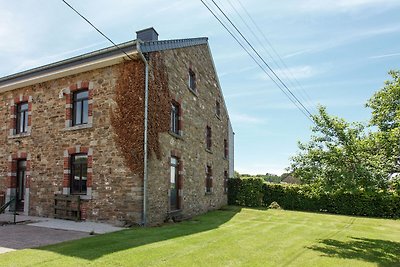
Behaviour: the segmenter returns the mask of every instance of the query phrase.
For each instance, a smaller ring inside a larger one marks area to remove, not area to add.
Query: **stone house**
[[[80,199],[79,212],[82,219],[94,221],[107,221],[118,225],[131,224],[158,224],[172,217],[188,217],[227,205],[227,178],[233,175],[233,132],[209,47],[207,38],[197,38],[160,41],[154,28],[138,31],[135,40],[8,76],[0,78],[0,190],[8,201],[16,196],[18,212],[28,215],[54,217],[54,195],[76,196]]]

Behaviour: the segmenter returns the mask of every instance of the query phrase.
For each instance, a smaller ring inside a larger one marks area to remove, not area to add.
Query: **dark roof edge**
[[[198,45],[207,44],[208,42],[208,38],[206,37],[200,37],[198,38],[177,39],[171,40],[151,41],[147,42],[143,42],[140,46],[143,53],[173,49],[181,48]]]
[[[121,48],[126,53],[131,53],[137,50],[136,43],[141,42],[140,48],[143,53],[187,47],[196,45],[207,44],[209,38],[205,37],[195,38],[169,40],[143,42],[136,40],[125,42],[117,45],[119,47],[112,46],[67,59],[31,69],[14,74],[6,76],[0,78],[0,85],[3,85],[13,81],[23,79],[27,77],[31,77],[56,70],[58,70],[77,65],[95,60],[104,58],[115,55],[122,54]]]

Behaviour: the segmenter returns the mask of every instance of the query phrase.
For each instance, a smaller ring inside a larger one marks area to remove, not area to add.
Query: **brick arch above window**
[[[91,148],[77,145],[79,146],[70,147],[64,150],[64,162],[63,166],[64,170],[63,187],[63,195],[67,195],[71,194],[71,181],[72,157],[76,155],[83,155],[83,154],[87,155],[87,169],[86,194],[81,196],[82,199],[91,199],[92,195],[93,170],[93,151]]]
[[[64,96],[66,100],[65,111],[66,109],[65,128],[68,130],[72,130],[84,128],[88,128],[92,127],[93,121],[93,95],[94,83],[89,81],[79,81],[69,86],[69,87],[62,90]],[[78,126],[74,124],[74,110],[76,102],[74,102],[74,96],[79,92],[85,91],[87,89],[87,122],[83,123],[80,122]]]
[[[10,108],[9,112],[10,114],[9,137],[20,137],[30,135],[32,130],[32,96],[19,95],[18,97],[14,97],[10,102]],[[27,116],[20,115],[19,107],[24,104],[27,104],[27,110],[22,112],[26,112]],[[23,129],[20,128],[20,125],[23,125]],[[22,123],[21,121],[22,118]]]

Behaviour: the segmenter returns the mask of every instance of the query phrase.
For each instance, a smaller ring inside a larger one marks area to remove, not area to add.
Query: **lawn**
[[[400,266],[400,221],[299,212],[275,210],[266,210],[230,207],[193,218],[189,221],[152,228],[135,228],[40,248],[17,251],[0,255],[0,266],[353,266]]]

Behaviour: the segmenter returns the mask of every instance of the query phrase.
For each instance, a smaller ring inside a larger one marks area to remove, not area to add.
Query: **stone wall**
[[[112,66],[54,80],[0,94],[0,191],[6,191],[8,175],[11,173],[9,159],[11,155],[19,152],[28,154],[30,158],[29,189],[29,215],[52,216],[53,212],[53,197],[55,193],[62,193],[64,188],[63,183],[64,176],[68,176],[64,171],[64,162],[65,150],[82,148],[89,149],[93,152],[91,196],[85,196],[83,202],[83,216],[90,220],[109,221],[116,223],[129,222],[140,222],[141,218],[142,198],[142,177],[135,176],[130,172],[113,140],[113,131],[110,125],[110,109],[113,105],[113,98],[115,82],[119,74],[117,66]],[[75,87],[86,84],[90,88],[92,123],[89,127],[68,127],[66,120],[68,110],[67,93]],[[9,131],[13,100],[22,97],[30,97],[32,102],[31,119],[31,133],[25,136],[12,136]]]
[[[141,174],[133,174],[115,141],[115,131],[111,125],[110,109],[115,108],[115,87],[121,71],[119,64],[14,90],[0,94],[0,191],[6,192],[13,178],[15,162],[22,155],[29,159],[29,173],[28,178],[29,204],[25,212],[29,211],[29,215],[53,217],[53,196],[57,193],[68,193],[68,159],[71,154],[81,152],[88,153],[89,163],[90,188],[87,195],[83,196],[82,215],[85,219],[96,221],[108,221],[115,224],[140,223],[143,203],[143,180]],[[170,166],[170,157],[174,156],[180,159],[179,171],[180,183],[180,205],[179,216],[186,218],[218,208],[228,203],[224,188],[224,172],[229,172],[229,160],[225,157],[224,139],[228,140],[228,117],[209,49],[206,44],[190,47],[164,51],[160,52],[167,70],[170,100],[180,104],[180,135],[167,132],[159,133],[161,158],[151,153],[149,160],[148,203],[148,223],[155,225],[174,215],[169,208]],[[85,86],[89,87],[89,125],[82,127],[70,127],[70,99],[72,91]],[[28,99],[30,104],[30,132],[25,135],[16,136],[9,132],[13,125],[13,106],[18,99]],[[212,166],[212,192],[206,192],[206,165]],[[189,88],[189,68],[196,74],[196,93]],[[206,126],[212,128],[212,145],[210,150],[206,149]],[[220,116],[216,114],[216,101],[222,106]],[[151,114],[150,118],[157,118],[158,114]],[[155,64],[150,61],[150,69]],[[156,77],[151,72],[150,77]]]
[[[216,74],[211,57],[210,51],[207,45],[200,45],[187,48],[168,50],[162,52],[168,72],[171,100],[180,104],[181,110],[181,136],[170,133],[164,133],[159,136],[162,153],[161,161],[152,156],[149,165],[148,197],[149,207],[148,219],[152,224],[161,222],[167,218],[169,213],[170,157],[175,155],[180,159],[181,207],[179,214],[185,218],[206,212],[220,207],[227,204],[227,198],[224,192],[224,172],[229,170],[229,161],[224,156],[224,139],[228,139],[228,119],[227,112],[217,80]],[[213,181],[211,193],[205,193],[206,165],[212,166]],[[193,70],[196,75],[196,93],[189,89],[189,69]],[[206,125],[212,128],[212,146],[210,151],[206,149]],[[216,100],[221,104],[221,116],[216,116]],[[174,212],[170,217],[176,216]]]

